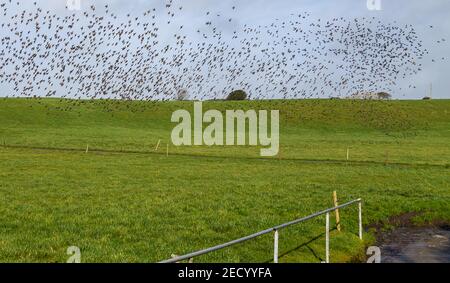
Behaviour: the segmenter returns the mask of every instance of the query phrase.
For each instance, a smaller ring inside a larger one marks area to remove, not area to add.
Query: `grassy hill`
[[[73,245],[81,247],[83,262],[152,262],[217,244],[258,231],[331,206],[331,192],[336,189],[341,203],[359,197],[364,199],[364,225],[381,222],[388,226],[387,217],[408,212],[418,212],[415,222],[450,222],[449,166],[450,162],[450,100],[414,101],[388,101],[312,100],[284,101],[204,102],[204,109],[280,109],[281,154],[273,158],[260,158],[258,147],[208,147],[204,146],[174,147],[169,141],[173,124],[169,122],[173,111],[181,108],[191,110],[192,102],[75,101],[52,99],[0,99],[0,197],[3,201],[0,211],[0,261],[64,262],[67,258],[66,248]],[[318,262],[324,259],[324,219],[318,219],[280,232],[280,262]],[[357,238],[357,218],[356,207],[341,211],[343,232],[333,231],[331,238],[331,260],[342,262],[361,254],[363,245]],[[271,261],[273,237],[269,236],[201,257],[195,261]],[[370,233],[365,233],[365,244],[374,240]],[[161,144],[159,151],[154,148],[160,138]],[[166,146],[169,142],[169,156],[166,156]],[[351,159],[346,161],[347,148]]]

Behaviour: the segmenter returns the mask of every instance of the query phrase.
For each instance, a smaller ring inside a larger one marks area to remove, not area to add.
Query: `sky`
[[[205,12],[208,11],[212,14],[220,14],[224,20],[229,16],[235,19],[231,24],[227,22],[217,23],[218,27],[224,33],[243,28],[246,25],[256,26],[269,24],[278,19],[284,19],[290,15],[309,12],[311,22],[319,19],[323,21],[338,17],[349,19],[368,17],[374,17],[383,21],[402,25],[409,24],[414,27],[423,43],[430,53],[429,57],[424,59],[422,71],[418,74],[396,82],[405,88],[410,84],[415,84],[417,88],[400,93],[393,93],[394,98],[407,99],[419,99],[430,94],[430,86],[432,85],[432,98],[450,98],[450,81],[447,77],[450,72],[449,44],[450,40],[450,0],[433,0],[429,1],[417,0],[378,0],[381,4],[381,10],[368,9],[368,0],[239,0],[173,0],[174,4],[183,6],[183,12],[176,16],[174,20],[177,24],[170,27],[161,25],[161,34],[171,34],[172,30],[165,30],[181,25],[185,26],[185,32],[195,37],[195,30],[203,25],[206,19]],[[98,8],[108,4],[113,12],[118,15],[117,21],[125,21],[127,13],[138,14],[147,9],[156,8],[158,13],[164,13],[164,6],[167,1],[151,0],[81,0],[81,9],[75,13],[81,13],[94,3]],[[66,0],[36,0],[39,8],[63,15],[67,13]],[[16,0],[12,2],[21,1],[20,10],[27,6],[32,7],[34,0]],[[11,88],[7,85],[2,85],[4,90],[0,95],[5,97],[5,93],[12,92]],[[0,23],[7,23],[9,19],[0,14]],[[447,39],[446,43],[437,44],[442,38]],[[231,11],[230,6],[236,6],[236,11]],[[0,36],[6,36],[5,32],[1,31]],[[6,0],[0,0],[1,4]]]

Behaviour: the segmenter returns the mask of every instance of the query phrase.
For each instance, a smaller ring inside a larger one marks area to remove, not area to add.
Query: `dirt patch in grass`
[[[370,230],[375,230],[375,234],[378,238],[379,234],[383,234],[384,230],[388,227],[409,227],[416,226],[416,224],[414,224],[413,219],[414,218],[422,214],[423,213],[417,212],[407,212],[409,213],[405,213],[398,215],[391,216],[384,221],[380,221],[376,223],[370,224],[367,228]]]
[[[446,221],[437,219],[432,221],[424,222],[420,222],[414,221],[416,217],[419,217],[425,213],[423,212],[408,212],[388,217],[386,220],[371,224],[367,226],[367,230],[375,230],[375,236],[380,236],[388,230],[405,227],[424,228],[437,228],[445,230],[450,230],[450,224]]]

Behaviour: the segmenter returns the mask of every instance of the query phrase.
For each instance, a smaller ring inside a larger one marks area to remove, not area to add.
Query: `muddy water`
[[[450,263],[450,229],[446,228],[436,228],[400,227],[391,232],[382,235],[378,240],[378,245],[381,250],[381,263]]]

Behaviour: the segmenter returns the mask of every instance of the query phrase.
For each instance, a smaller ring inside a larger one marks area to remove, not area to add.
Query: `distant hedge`
[[[226,100],[245,100],[247,97],[247,95],[245,91],[241,90],[234,90],[227,96]]]

